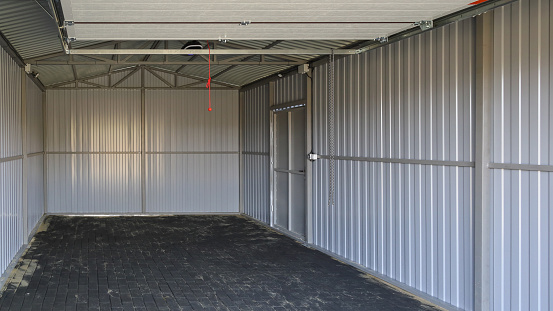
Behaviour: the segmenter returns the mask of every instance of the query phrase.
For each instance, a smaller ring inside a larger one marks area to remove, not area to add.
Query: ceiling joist
[[[216,55],[328,55],[332,54],[337,55],[352,55],[357,54],[361,51],[350,49],[214,49],[210,50],[202,49],[191,49],[187,50],[177,49],[98,49],[77,49],[75,50],[69,50],[67,54],[78,55],[209,55],[207,54]]]
[[[207,78],[197,77],[183,74],[179,74],[168,70],[147,66],[136,66],[136,67],[120,70],[109,73],[76,79],[48,86],[49,89],[65,89],[69,88],[76,89],[126,89],[143,88],[138,86],[123,86],[122,84],[130,78],[138,73],[141,69],[146,71],[167,86],[165,87],[143,87],[147,89],[205,89],[205,86],[199,87],[198,85],[204,84],[207,82]],[[212,84],[216,86],[211,89],[237,89],[238,86],[223,82],[212,80]],[[115,74],[129,71],[114,84],[111,84],[111,77]],[[176,85],[177,77],[195,80],[194,82],[186,82],[184,85]],[[108,76],[107,84],[102,84],[92,80]],[[168,74],[173,76],[174,84],[160,74]],[[86,87],[79,86],[86,83]]]

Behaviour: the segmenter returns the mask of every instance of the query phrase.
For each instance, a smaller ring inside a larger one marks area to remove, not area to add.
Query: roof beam
[[[158,45],[159,47],[160,41],[154,41],[154,43],[152,45],[151,49],[157,49]],[[148,61],[148,60],[151,56],[151,54],[149,54],[143,57],[142,61]]]
[[[210,77],[213,79],[218,77],[235,68],[239,65],[232,65],[212,76]],[[283,41],[281,40],[277,40],[264,47],[263,49],[266,50],[271,49]],[[242,59],[241,62],[246,61],[253,59],[253,58],[258,55],[252,55]]]
[[[199,77],[185,74],[179,73],[164,69],[147,66],[144,67],[152,70],[164,73],[171,74],[181,77],[197,80],[200,82],[207,82],[208,79],[206,78]],[[237,86],[232,84],[218,81],[212,81],[213,84],[216,84],[232,88],[236,88]]]
[[[26,59],[22,60],[26,63],[31,63],[35,61],[47,59],[67,55],[66,53],[62,51],[63,52],[58,52],[39,56],[31,58]],[[86,49],[91,49],[108,46],[108,45],[112,45],[120,43],[120,41],[109,41],[105,42],[89,45],[81,48]],[[76,51],[80,48],[75,48]]]
[[[359,50],[337,49],[265,49],[212,49],[211,51],[203,50],[161,49],[86,49],[79,49],[77,50],[70,50],[68,54],[79,55],[133,55],[207,55],[210,53],[213,55],[328,55],[332,54],[337,55],[351,55],[358,54]]]
[[[46,60],[29,62],[29,64],[36,65],[127,65],[131,66],[140,65],[179,65],[183,66],[192,65],[208,65],[208,61],[171,61],[167,62],[163,61],[119,61],[106,59],[105,61],[81,60],[54,61]],[[224,65],[228,66],[233,65],[275,65],[292,66],[304,64],[309,60],[299,61],[236,61],[238,60],[230,61],[222,60],[220,61],[211,61],[211,65]]]

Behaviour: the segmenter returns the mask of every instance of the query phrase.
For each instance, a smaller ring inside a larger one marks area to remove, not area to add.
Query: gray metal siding
[[[47,95],[46,115],[47,157],[48,212],[55,213],[133,213],[141,211],[140,154],[141,134],[140,91],[118,90],[70,90],[52,91],[48,90]]]
[[[27,220],[27,236],[33,230],[44,213],[44,156],[40,153],[44,152],[43,93],[30,78],[26,77],[26,111],[27,117],[26,121],[27,125],[27,154],[31,155],[27,160]]]
[[[269,179],[270,162],[269,157],[269,85],[265,84],[250,90],[244,92],[244,110],[242,114],[244,118],[243,146],[244,184],[244,212],[248,215],[268,224],[270,222]]]
[[[28,157],[27,194],[27,223],[28,232],[26,233],[28,236],[35,227],[40,219],[44,214],[44,155],[39,155],[37,156]]]
[[[47,136],[47,151],[59,153],[90,152],[140,152],[141,118],[140,107],[141,99],[140,91],[127,90],[47,90],[47,122],[46,126]]]
[[[77,214],[112,213],[137,213],[141,212],[140,155],[134,154],[48,154],[47,159],[47,165],[48,213],[73,213]]]
[[[227,91],[213,90],[211,95],[213,111],[208,112],[208,91],[168,91],[164,90],[154,91],[147,90],[146,95],[146,152],[188,152],[192,153],[213,152],[228,152],[238,153],[239,149],[238,140],[238,91]]]
[[[299,100],[306,99],[306,76],[303,74],[294,74],[282,78],[275,81],[275,95],[274,104],[276,105],[280,104],[287,103]]]
[[[552,263],[553,253],[553,174],[549,166],[553,165],[553,113],[551,93],[553,77],[552,47],[553,23],[553,5],[547,0],[524,0],[494,11],[494,62],[493,67],[494,73],[492,139],[492,163],[496,166],[520,165],[509,170],[496,168],[492,170],[492,208],[491,299],[491,310],[553,310],[553,267]],[[533,169],[527,165],[537,165]]]
[[[13,59],[0,47],[0,276],[4,272],[24,242],[23,216],[22,153],[22,108],[21,70]]]
[[[43,124],[43,93],[30,78],[26,77],[26,83],[27,127],[27,153],[30,154],[44,151],[43,133],[44,129]]]
[[[238,213],[239,196],[238,181],[239,172],[238,163],[238,153],[234,154],[154,154],[147,157],[146,189],[147,205],[147,212],[162,213]]]
[[[336,160],[336,205],[330,208],[328,202],[328,160],[319,160],[314,164],[313,181],[313,214],[314,244],[455,306],[469,310],[473,307],[473,200],[474,122],[474,68],[475,60],[473,19],[441,28],[359,55],[349,57],[336,61],[335,134],[336,156],[353,158]],[[314,123],[314,152],[328,156],[327,99],[327,66],[321,66],[314,69],[313,103]],[[420,160],[422,164],[402,163],[402,160]],[[388,163],[392,160],[400,163]]]
[[[204,91],[146,91],[146,151],[147,155],[146,166],[146,212],[178,212],[213,213],[230,212],[237,213],[239,209],[239,195],[238,92],[234,91],[211,91],[213,112],[208,111],[208,93]]]
[[[5,162],[0,163],[0,256],[0,275],[3,273],[24,242],[23,225],[22,200],[22,160]]]
[[[21,70],[15,62],[4,50],[0,48],[0,139],[0,158],[5,158],[17,156],[22,154],[21,102]]]

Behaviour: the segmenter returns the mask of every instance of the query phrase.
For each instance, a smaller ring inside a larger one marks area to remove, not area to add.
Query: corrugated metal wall
[[[6,158],[22,155],[22,147],[21,143],[22,139],[21,110],[21,70],[6,52],[0,48],[0,63],[2,66],[0,70],[0,103],[0,158]]]
[[[239,212],[239,190],[238,91],[212,91],[212,112],[207,111],[208,95],[207,91],[161,91],[146,91],[146,151],[147,155],[146,168],[146,208],[148,212],[168,212],[172,213],[199,212],[204,213]]]
[[[212,91],[213,112],[207,112],[208,92],[202,91],[144,90],[145,143],[145,174],[143,180],[142,161],[142,94],[140,90],[48,90],[47,95],[47,160],[48,212],[55,213],[185,213],[189,212],[204,213],[238,212],[239,195],[238,186],[239,153],[238,146],[238,91]],[[143,206],[143,190],[145,194],[145,203]]]
[[[28,236],[36,226],[41,217],[44,215],[44,155],[37,155],[28,158],[27,181],[27,231]]]
[[[141,91],[127,90],[47,90],[46,126],[48,213],[132,213],[141,212],[140,152],[141,148]]]
[[[553,211],[553,110],[551,93],[553,77],[553,64],[551,58],[553,51],[553,6],[549,0],[524,0],[494,11],[494,40],[493,44],[494,72],[492,139],[492,214],[491,294],[491,310],[553,310],[553,305]]]
[[[306,98],[306,76],[302,74],[294,74],[282,78],[275,81],[275,94],[274,103],[275,105],[292,102]]]
[[[269,130],[269,85],[265,84],[244,92],[244,102],[242,114],[244,119],[243,146],[244,186],[244,213],[265,223],[270,223],[270,180],[269,176],[270,168],[269,143],[270,145]]]
[[[0,271],[3,272],[9,264],[20,248],[24,244],[23,223],[22,200],[22,160],[5,162],[0,163],[0,255]]]
[[[26,100],[27,110],[26,108],[27,116],[27,153],[30,154],[42,152],[44,151],[44,139],[43,131],[44,133],[43,120],[43,93],[28,76],[26,79]]]
[[[30,234],[44,213],[44,180],[43,176],[44,170],[44,157],[43,153],[44,149],[43,104],[43,93],[41,89],[37,87],[31,79],[26,77],[26,88],[27,138],[27,193],[27,224],[28,234]]]
[[[3,273],[24,242],[22,190],[22,150],[21,85],[21,70],[4,50],[0,47],[0,275]]]
[[[328,204],[328,160],[317,160],[314,166],[313,212],[314,244],[460,308],[473,309],[473,252],[474,96],[475,40],[473,19],[441,28],[359,55],[349,57],[336,61],[335,131],[336,153],[336,186],[335,207]],[[327,117],[327,66],[321,66],[314,69],[313,103],[314,123],[314,152],[328,156]]]

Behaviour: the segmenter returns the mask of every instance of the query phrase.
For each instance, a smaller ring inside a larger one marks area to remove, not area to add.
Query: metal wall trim
[[[23,159],[23,156],[21,155],[19,156],[10,157],[4,158],[0,158],[0,163],[8,162],[13,161],[19,160]]]
[[[541,165],[523,164],[501,163],[489,163],[488,166],[489,169],[506,170],[530,171],[545,172],[553,172],[553,165]]]
[[[238,109],[239,127],[239,133],[238,137],[239,143],[239,155],[238,159],[239,173],[239,211],[242,215],[245,213],[244,196],[244,158],[243,154],[244,146],[244,135],[245,119],[244,115],[245,109],[245,93],[241,91],[239,93],[239,105]]]
[[[27,118],[27,85],[26,81],[25,70],[21,68],[21,135],[21,150],[23,155],[22,166],[22,219],[23,225],[22,225],[24,240],[23,239],[24,244],[28,244],[28,213],[29,215],[28,206],[28,182],[29,166],[27,153],[28,151],[28,139],[27,135],[28,131]]]
[[[143,88],[141,91],[141,102],[140,111],[141,115],[140,124],[141,137],[140,142],[140,167],[141,197],[141,212],[146,214],[147,208],[147,200],[146,193],[147,189],[146,174],[147,170],[146,163],[147,162],[146,155],[146,92],[144,88],[145,84],[145,71],[143,67],[142,67],[140,72],[141,76],[141,87]]]
[[[45,153],[48,155],[96,155],[115,154],[119,155],[132,154],[140,154],[142,153],[138,151],[136,152],[125,152],[121,151],[121,152],[116,151],[112,152],[69,152],[71,151],[63,152],[49,152],[51,151]]]
[[[271,155],[267,152],[242,152],[242,154],[247,155],[254,155],[265,156],[269,156]]]
[[[279,169],[275,168],[274,171],[277,172],[284,173],[288,173],[298,175],[305,175],[305,172],[303,171],[291,170],[283,169]]]
[[[30,157],[28,158],[32,157],[44,155],[44,152],[39,152],[35,153],[27,154],[27,157]]]
[[[279,110],[279,111],[297,108],[305,107],[307,103],[307,99],[300,99],[302,100],[298,100],[290,102],[279,104],[272,106],[269,109],[273,111],[275,110]]]
[[[344,160],[349,161],[368,162],[385,163],[404,164],[415,164],[437,166],[443,166],[466,167],[475,167],[475,162],[451,161],[429,160],[406,159],[388,158],[377,158],[357,157],[335,156],[334,157],[335,160]],[[330,159],[331,157],[327,155],[318,155],[319,158],[326,159]]]
[[[155,90],[176,91],[200,90],[205,90],[205,87],[194,87],[180,88],[158,87],[121,87],[116,87],[48,87],[47,90],[59,91],[60,90]],[[212,90],[232,90],[236,91],[241,89],[237,87],[235,88],[227,87],[211,87]]]
[[[271,227],[274,226],[275,222],[274,210],[275,200],[274,190],[275,184],[274,180],[275,176],[273,168],[274,168],[274,162],[275,158],[274,147],[275,143],[274,134],[274,120],[275,112],[270,110],[269,111],[269,149],[270,157],[269,161],[270,165],[269,176],[269,202],[270,206],[269,219],[269,224]],[[269,107],[274,106],[275,96],[275,81],[269,81]]]

